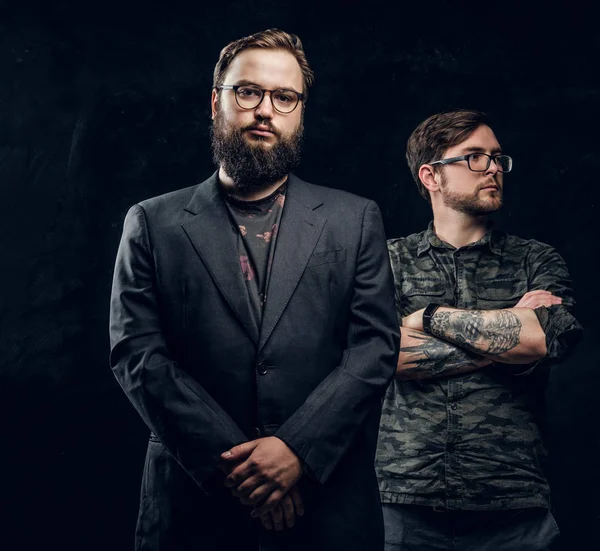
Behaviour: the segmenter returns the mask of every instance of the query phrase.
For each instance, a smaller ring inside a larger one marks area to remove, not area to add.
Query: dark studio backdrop
[[[272,26],[300,34],[317,77],[307,105],[304,156],[297,174],[308,181],[351,191],[376,200],[382,209],[389,238],[424,229],[431,216],[428,204],[419,197],[403,157],[407,136],[421,120],[440,110],[459,107],[487,110],[503,149],[515,158],[515,171],[505,179],[505,208],[495,216],[496,224],[514,234],[554,244],[570,268],[578,298],[577,313],[586,335],[571,359],[553,369],[547,394],[547,427],[555,514],[562,529],[564,550],[600,548],[598,383],[597,252],[595,233],[598,216],[597,174],[600,161],[597,132],[600,97],[596,77],[600,40],[589,23],[592,15],[574,10],[559,13],[520,6],[457,3],[312,5],[301,2],[216,2],[207,8],[202,2],[78,1],[36,2],[0,2],[0,503],[0,548],[8,551],[43,548],[128,550],[132,546],[140,480],[148,432],[114,380],[108,364],[108,303],[114,260],[126,209],[136,201],[196,183],[214,171],[209,148],[209,100],[212,71],[221,48],[231,40]]]

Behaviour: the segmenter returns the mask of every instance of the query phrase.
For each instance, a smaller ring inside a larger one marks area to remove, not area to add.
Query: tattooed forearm
[[[467,350],[493,357],[501,355],[517,347],[520,343],[522,324],[518,316],[509,310],[482,311],[476,310],[445,310],[434,312],[431,322],[431,333],[440,338],[456,344]]]
[[[451,312],[445,311],[436,311],[434,315],[431,320],[431,331],[433,335],[444,335],[449,326],[449,321]]]
[[[491,361],[457,346],[415,330],[402,328],[402,344],[398,362],[397,379],[428,379],[459,374],[476,370],[491,363]]]

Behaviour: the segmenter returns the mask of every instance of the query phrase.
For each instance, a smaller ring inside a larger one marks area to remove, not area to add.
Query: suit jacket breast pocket
[[[310,268],[327,264],[338,263],[345,261],[346,257],[346,249],[342,248],[338,248],[336,249],[331,249],[323,251],[317,251],[313,253],[309,260],[307,264],[307,268]]]
[[[302,309],[310,313],[306,315],[311,319],[311,326],[318,329],[321,335],[327,334],[332,324],[332,311],[337,311],[339,289],[343,290],[346,286],[346,272],[343,268],[347,255],[346,249],[340,247],[323,250],[318,250],[313,253],[308,262],[294,296],[296,304],[303,305]]]

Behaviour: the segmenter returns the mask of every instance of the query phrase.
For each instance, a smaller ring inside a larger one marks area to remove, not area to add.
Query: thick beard
[[[303,122],[302,118],[296,131],[289,135],[283,135],[271,127],[277,138],[277,142],[272,147],[263,147],[259,140],[256,144],[249,143],[244,137],[243,132],[254,125],[238,128],[228,127],[221,114],[217,112],[210,130],[212,151],[215,163],[222,167],[238,189],[243,190],[256,190],[264,188],[285,177],[291,170],[297,166],[300,160],[303,130]],[[261,124],[269,124],[269,121],[260,121]]]
[[[447,189],[447,181],[442,171],[441,183],[441,187],[444,191],[442,196],[444,205],[458,212],[462,212],[471,216],[483,216],[495,212],[501,208],[503,203],[502,192],[500,187],[497,198],[486,201],[480,199],[479,194],[480,189],[485,186],[488,182],[479,187],[473,194],[463,194],[452,192]]]

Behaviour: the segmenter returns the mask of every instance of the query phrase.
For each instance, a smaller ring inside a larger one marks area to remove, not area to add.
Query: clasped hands
[[[219,468],[226,474],[225,486],[231,489],[232,495],[240,499],[241,504],[254,506],[250,516],[259,517],[266,530],[283,530],[285,524],[289,529],[295,525],[295,517],[304,515],[303,503],[296,483],[303,471],[301,461],[290,448],[279,438],[271,436],[257,439],[237,445],[222,454]]]

